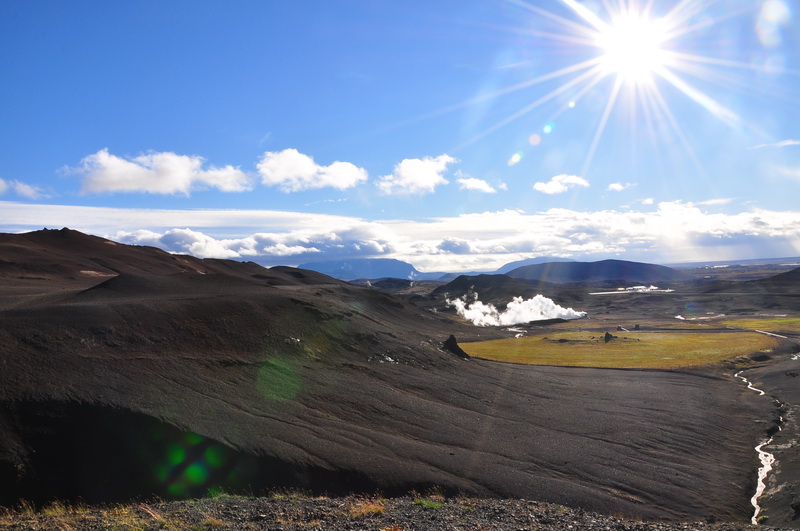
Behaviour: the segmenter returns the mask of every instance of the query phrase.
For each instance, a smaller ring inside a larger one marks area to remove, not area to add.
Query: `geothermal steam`
[[[469,305],[467,301],[470,295],[455,300],[445,299],[448,305],[455,307],[460,316],[470,321],[477,326],[510,325],[524,323],[531,321],[557,318],[566,319],[578,319],[586,316],[586,312],[578,312],[570,308],[563,308],[550,299],[541,295],[537,295],[524,301],[521,297],[514,297],[503,312],[498,311],[493,304],[485,304],[478,300],[478,293],[472,294],[473,302]]]

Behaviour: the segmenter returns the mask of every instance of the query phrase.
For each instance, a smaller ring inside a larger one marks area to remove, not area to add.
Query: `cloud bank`
[[[253,260],[265,265],[295,265],[308,260],[335,260],[350,257],[394,258],[406,261],[423,271],[453,271],[492,270],[511,261],[538,256],[558,256],[590,261],[612,258],[667,264],[683,262],[800,256],[800,212],[753,209],[732,214],[717,212],[718,207],[676,201],[660,203],[646,211],[624,210],[579,211],[570,209],[552,209],[529,213],[519,210],[490,211],[420,220],[367,220],[348,216],[267,210],[166,210],[76,206],[0,201],[0,232],[17,232],[65,226],[126,243],[153,245],[172,252]]]
[[[486,304],[478,300],[478,293],[472,294],[473,302],[467,303],[468,296],[453,300],[447,299],[446,303],[455,308],[459,316],[468,320],[477,326],[503,326],[526,323],[532,321],[557,318],[564,319],[578,319],[586,316],[586,312],[578,312],[570,308],[564,308],[557,304],[553,300],[538,294],[532,298],[525,300],[520,297],[515,297],[507,305],[506,310],[500,312],[493,304]]]

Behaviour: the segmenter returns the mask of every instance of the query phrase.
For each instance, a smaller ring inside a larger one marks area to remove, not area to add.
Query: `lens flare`
[[[150,451],[154,453],[147,459],[154,462],[152,473],[154,478],[161,489],[161,494],[175,498],[183,498],[191,496],[203,496],[209,492],[230,486],[238,486],[240,482],[238,473],[239,459],[234,451],[215,441],[196,433],[186,432],[168,435],[159,434],[154,437]]]

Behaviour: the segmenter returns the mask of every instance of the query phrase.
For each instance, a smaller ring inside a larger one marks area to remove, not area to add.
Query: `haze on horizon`
[[[403,2],[348,0],[334,4],[243,1],[232,4],[145,1],[92,3],[11,0],[0,5],[0,95],[7,103],[0,112],[0,232],[16,232],[65,226],[125,243],[150,245],[195,256],[252,260],[267,266],[349,258],[397,258],[425,271],[489,270],[531,256],[559,256],[591,261],[613,258],[659,263],[800,256],[800,214],[795,203],[800,189],[800,97],[794,89],[800,80],[800,0],[473,1]]]

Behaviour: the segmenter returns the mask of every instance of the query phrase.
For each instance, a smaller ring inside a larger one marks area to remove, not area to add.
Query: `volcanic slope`
[[[169,255],[155,249],[123,246],[71,231],[5,236],[0,260],[16,265],[0,286],[15,295],[0,311],[0,500],[5,505],[22,499],[108,501],[157,495],[168,497],[201,495],[217,487],[254,491],[280,486],[332,492],[383,490],[387,495],[437,485],[450,492],[536,499],[606,512],[653,518],[748,520],[757,462],[752,448],[768,426],[753,419],[771,419],[774,406],[725,374],[633,371],[520,366],[460,358],[440,348],[449,335],[472,340],[510,335],[500,329],[478,329],[418,309],[395,297],[304,271]],[[117,273],[113,278],[82,274],[90,251],[92,263]]]

